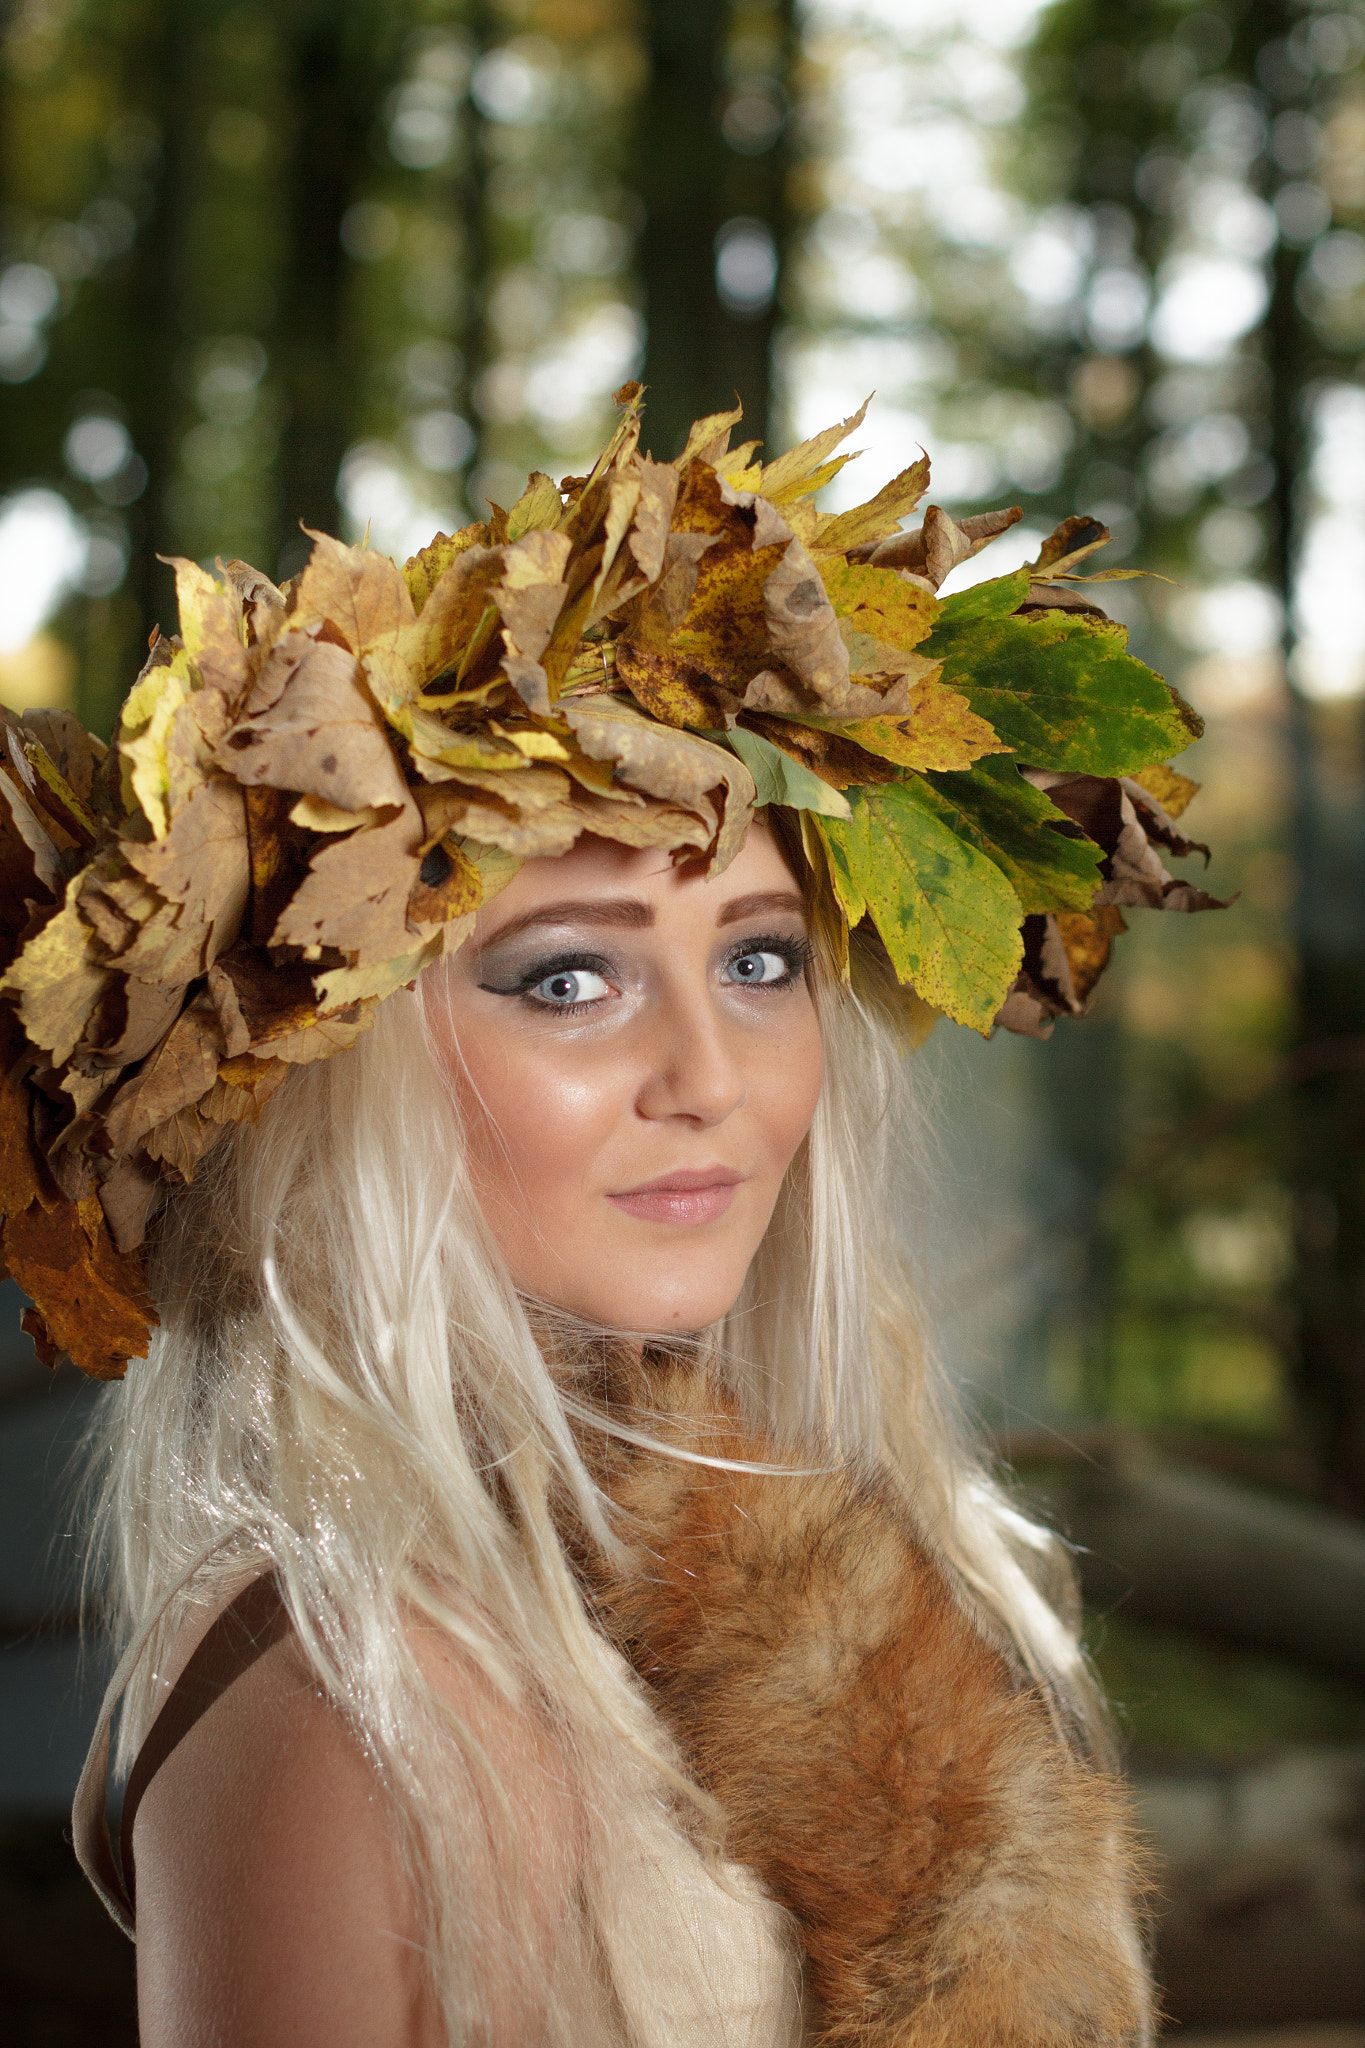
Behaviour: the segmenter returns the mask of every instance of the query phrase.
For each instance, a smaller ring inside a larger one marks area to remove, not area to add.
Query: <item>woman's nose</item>
[[[655,1018],[649,1044],[646,1076],[635,1099],[638,1114],[649,1119],[682,1118],[705,1128],[719,1124],[747,1101],[748,1089],[746,1073],[723,1020],[707,1002],[663,1001]]]

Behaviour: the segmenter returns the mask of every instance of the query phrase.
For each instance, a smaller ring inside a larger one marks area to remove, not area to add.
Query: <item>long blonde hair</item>
[[[424,1919],[424,1950],[452,2044],[485,2039],[497,1993],[488,1956],[514,1957],[542,1983],[546,2042],[638,2040],[626,2019],[586,2018],[609,1939],[610,1868],[630,1842],[656,1861],[662,1832],[690,1834],[721,1883],[716,1820],[630,1674],[590,1626],[549,1507],[556,1494],[603,1545],[614,1540],[574,1441],[560,1387],[485,1226],[471,1187],[457,1108],[432,1056],[428,1020],[442,986],[436,969],[416,991],[390,998],[354,1051],[297,1071],[254,1126],[225,1137],[161,1218],[152,1280],[163,1321],[150,1353],[105,1400],[91,1443],[92,1550],[107,1624],[126,1641],[188,1573],[196,1600],[219,1601],[249,1573],[274,1568],[305,1654],[368,1748],[390,1797],[403,1854]],[[816,1116],[736,1308],[705,1340],[751,1418],[784,1444],[891,1461],[924,1531],[985,1626],[1052,1702],[1063,1740],[1099,1729],[1057,1545],[1018,1513],[968,1447],[919,1337],[889,1218],[890,1163],[914,1127],[908,1064],[892,1023],[872,1004],[816,973],[827,1077]],[[524,1859],[506,1788],[473,1727],[424,1679],[413,1648],[413,1620],[459,1647],[506,1702],[533,1704],[571,1775],[581,1815],[578,1939],[547,1955],[520,1881]],[[129,1766],[154,1706],[151,1674],[186,1615],[185,1595],[170,1601],[124,1704],[118,1763]],[[471,1890],[472,1867],[495,1875]]]

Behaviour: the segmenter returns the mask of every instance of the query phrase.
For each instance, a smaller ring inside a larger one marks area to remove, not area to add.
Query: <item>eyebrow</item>
[[[639,899],[625,898],[566,899],[527,912],[508,921],[483,942],[485,947],[500,945],[531,928],[545,926],[583,925],[621,929],[646,929],[655,923],[653,906]],[[795,889],[753,893],[733,900],[722,908],[716,922],[720,928],[764,913],[783,912],[804,916],[805,905]]]

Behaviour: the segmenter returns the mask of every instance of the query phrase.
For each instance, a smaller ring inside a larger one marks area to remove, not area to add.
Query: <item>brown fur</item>
[[[1141,2042],[1150,2036],[1150,1997],[1132,1920],[1140,1879],[1121,1787],[1065,1750],[1036,1694],[1023,1690],[959,1605],[888,1477],[873,1468],[794,1478],[719,1471],[663,1457],[583,1429],[580,1446],[615,1506],[632,1562],[625,1573],[570,1535],[598,1621],[646,1681],[698,1780],[718,1798],[728,1821],[726,1852],[755,1868],[801,1926],[816,2041],[826,2048],[1069,2048]],[[734,1402],[697,1368],[667,1362],[611,1367],[604,1390],[615,1414],[680,1447],[748,1461],[803,1463],[744,1431]]]

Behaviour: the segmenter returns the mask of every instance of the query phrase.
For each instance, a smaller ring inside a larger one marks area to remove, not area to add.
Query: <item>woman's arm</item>
[[[775,1478],[696,1467],[587,1435],[583,1446],[617,1504],[636,1568],[622,1574],[585,1552],[584,1571],[605,1627],[648,1682],[700,1780],[717,1796],[729,1820],[728,1852],[753,1866],[801,1924],[817,2042],[889,2048],[1118,2048],[1150,2037],[1150,1991],[1134,1924],[1141,1879],[1121,1787],[1063,1750],[1038,1699],[1015,1689],[1006,1667],[961,1610],[889,1483],[875,1472]],[[634,1391],[637,1421],[683,1447],[732,1458],[775,1461],[774,1446],[744,1434],[728,1396],[697,1372],[677,1369]]]

